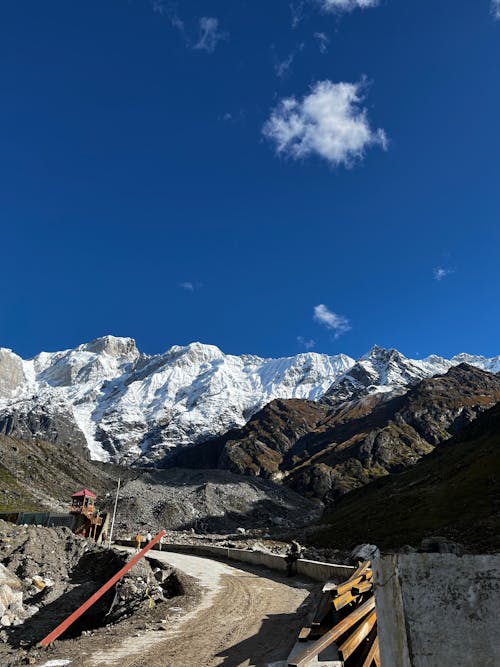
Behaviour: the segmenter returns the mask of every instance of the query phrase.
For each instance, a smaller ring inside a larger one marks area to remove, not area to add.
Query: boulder
[[[3,583],[0,587],[0,603],[7,609],[14,603],[18,601],[22,601],[22,592],[20,591],[14,590],[9,586]]]
[[[368,544],[361,544],[354,548],[350,555],[350,559],[355,565],[360,561],[372,560],[372,559],[380,556],[380,551],[376,545]]]
[[[19,578],[14,574],[9,571],[5,566],[0,563],[0,585],[6,585],[15,590],[22,590],[22,584]]]

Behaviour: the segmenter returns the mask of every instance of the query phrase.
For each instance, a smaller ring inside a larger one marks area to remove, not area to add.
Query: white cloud
[[[203,50],[209,53],[213,53],[218,43],[227,38],[227,33],[219,31],[219,19],[212,17],[202,17],[199,21],[199,26],[200,34],[198,42],[192,47],[196,50]]]
[[[495,20],[500,20],[500,0],[492,0],[491,5],[491,12]]]
[[[351,329],[350,323],[348,319],[329,310],[327,306],[323,304],[320,304],[314,307],[314,315],[313,319],[323,325],[327,328],[335,332],[335,338],[337,338]]]
[[[328,12],[351,11],[360,8],[362,9],[374,7],[379,4],[379,0],[316,0],[323,10]]]
[[[153,11],[161,16],[167,17],[173,27],[180,31],[184,36],[186,38],[185,24],[180,18],[172,5],[172,4],[165,2],[165,0],[152,0]]]
[[[275,62],[274,68],[277,75],[280,79],[284,79],[287,75],[298,53],[304,50],[305,43],[300,43],[284,60]]]
[[[292,26],[295,29],[303,19],[304,17],[305,0],[292,0],[289,6],[291,14]]]
[[[315,340],[311,339],[307,339],[302,336],[297,336],[297,342],[304,347],[308,351],[314,348],[316,344]]]
[[[275,71],[278,77],[282,79],[286,76],[293,62],[296,54],[292,52],[282,61],[275,63]]]
[[[434,279],[438,281],[440,281],[447,276],[454,273],[454,271],[455,270],[446,268],[440,267],[436,267],[433,271]]]
[[[367,147],[379,145],[386,149],[387,139],[383,129],[372,130],[368,121],[366,109],[360,108],[359,104],[362,100],[362,83],[334,83],[327,80],[316,83],[312,88],[310,94],[299,100],[293,97],[283,99],[272,112],[270,117],[263,127],[263,134],[275,144],[277,153],[297,159],[317,154],[335,166],[342,164],[350,166],[358,159],[362,158]]]
[[[186,291],[190,292],[194,292],[202,288],[203,284],[199,282],[185,281],[180,283],[179,284],[178,286]]]
[[[228,33],[219,30],[219,20],[214,17],[203,17],[198,20],[198,34],[197,38],[193,38],[193,32],[190,28],[186,28],[185,22],[179,16],[173,3],[166,0],[151,0],[151,4],[154,12],[168,19],[173,28],[179,31],[187,48],[191,48],[195,50],[202,50],[208,53],[213,53],[218,43],[222,40],[228,38]]]
[[[314,37],[317,41],[319,50],[322,54],[326,54],[328,51],[328,46],[330,42],[330,40],[326,34],[321,32],[315,32]]]

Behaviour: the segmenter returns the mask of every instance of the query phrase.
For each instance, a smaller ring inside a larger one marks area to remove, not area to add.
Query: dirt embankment
[[[0,601],[2,605],[0,621],[0,664],[5,667],[29,664],[31,660],[41,658],[44,651],[36,648],[36,644],[88,598],[127,562],[129,555],[122,551],[108,550],[75,536],[66,528],[49,528],[16,526],[0,521],[0,576]],[[179,574],[171,567],[156,560],[141,561],[79,619],[71,627],[56,644],[65,647],[63,652],[74,652],[74,642],[80,647],[103,633],[111,640],[116,635],[129,634],[148,623],[159,623],[173,604],[196,598],[196,587],[188,577]]]

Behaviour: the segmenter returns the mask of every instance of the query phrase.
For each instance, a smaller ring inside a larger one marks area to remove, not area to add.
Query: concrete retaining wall
[[[163,550],[218,559],[222,558],[256,565],[279,571],[286,572],[286,565],[284,556],[257,551],[204,545],[193,545],[163,544]],[[299,559],[297,563],[297,573],[320,582],[331,581],[340,583],[348,578],[352,573],[354,568],[350,566],[338,565],[307,560]],[[118,543],[133,546],[133,541],[117,541]]]
[[[373,566],[379,638],[382,664],[395,667],[498,667],[500,663],[500,555],[468,556],[457,557],[451,554],[423,554],[414,554],[386,556],[375,560]]]

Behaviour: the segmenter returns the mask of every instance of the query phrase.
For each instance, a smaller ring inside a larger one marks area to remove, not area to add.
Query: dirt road
[[[179,554],[155,552],[155,558],[159,558],[199,580],[205,591],[200,606],[184,616],[179,608],[168,621],[164,631],[152,631],[128,639],[119,646],[115,646],[94,653],[85,660],[85,667],[96,667],[107,665],[125,667],[282,667],[299,630],[306,621],[313,595],[319,587],[306,581],[285,578],[274,572],[248,567],[241,569],[207,559]]]

